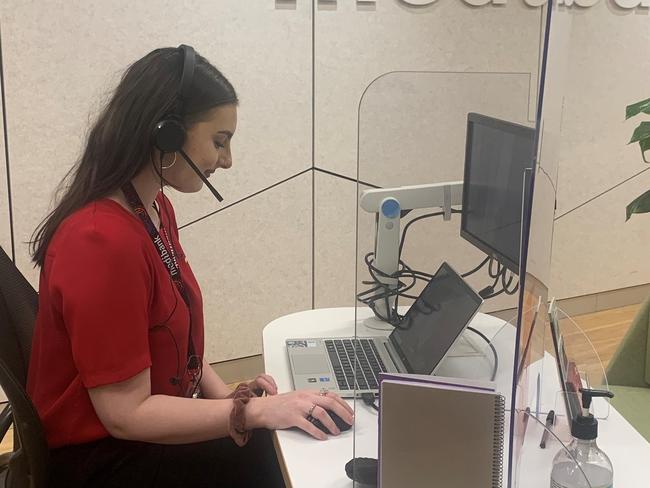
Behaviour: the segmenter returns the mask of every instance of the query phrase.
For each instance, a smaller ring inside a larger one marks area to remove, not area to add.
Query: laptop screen
[[[476,313],[483,300],[447,263],[443,263],[434,276],[407,312],[400,325],[390,335],[390,340],[410,374],[431,374],[436,367]]]

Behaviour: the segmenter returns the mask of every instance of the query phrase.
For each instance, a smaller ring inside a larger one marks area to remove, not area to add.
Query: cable
[[[490,381],[494,381],[496,377],[498,369],[498,355],[494,346],[492,343],[483,333],[472,327],[467,327],[467,330],[471,331],[479,336],[487,342],[493,353],[494,359],[494,364],[492,373]]]
[[[412,224],[420,220],[437,216],[440,216],[444,214],[444,212],[436,212],[434,213],[425,214],[413,219],[406,224],[402,232],[400,240],[398,256],[401,256],[403,247],[408,229],[409,229]]]
[[[412,299],[418,298],[404,293],[414,287],[418,280],[428,282],[433,276],[427,273],[411,269],[402,259],[399,262],[400,267],[396,273],[388,274],[376,268],[373,264],[373,259],[374,253],[370,252],[364,258],[365,263],[372,278],[372,281],[364,281],[363,284],[376,286],[357,294],[357,299],[372,309],[375,316],[381,320],[385,321],[398,328],[402,328],[401,326],[402,316],[396,311],[399,304],[399,299],[401,296]],[[391,285],[384,283],[379,280],[378,276],[397,280],[396,284]],[[375,302],[383,300],[387,314],[380,313]],[[404,277],[410,278],[411,282],[407,284],[399,279]],[[395,296],[395,305],[391,306],[389,300],[391,296]]]
[[[386,273],[374,266],[374,252],[365,254],[364,260],[372,280],[361,282],[365,285],[375,285],[370,288],[357,294],[357,300],[369,307],[377,318],[399,328],[406,329],[401,324],[403,317],[397,312],[400,297],[415,300],[419,297],[405,293],[415,286],[418,280],[428,282],[433,278],[432,274],[413,269],[402,260],[401,256],[406,239],[407,233],[411,225],[420,220],[444,215],[444,212],[435,212],[416,217],[407,223],[402,232],[400,239],[398,257],[398,270],[391,274]],[[493,284],[482,289],[479,293],[484,300],[496,297],[501,294],[514,295],[519,289],[518,279],[513,289],[511,285],[516,277],[506,267],[493,257],[487,256],[478,266],[461,275],[464,278],[477,272],[488,264],[488,275],[495,280]],[[377,301],[382,301],[385,313],[380,312],[377,306]],[[396,280],[395,284],[386,284],[380,278],[387,280]],[[401,278],[410,278],[410,283],[402,282]],[[459,210],[451,209],[451,213],[463,213]],[[395,297],[394,304],[390,303],[390,297]],[[495,290],[500,281],[501,289]]]
[[[361,397],[364,403],[368,406],[374,409],[375,411],[379,412],[379,408],[378,407],[375,403],[375,394],[373,393],[363,393],[362,392]]]
[[[494,282],[490,285],[486,286],[486,287],[479,291],[479,295],[485,300],[486,300],[495,296],[494,291],[495,288],[499,282],[501,278],[501,274],[500,274],[493,278],[495,278]]]
[[[489,261],[488,273],[491,278],[497,278],[500,276],[503,271],[502,266],[499,262],[499,261],[495,259],[491,257],[490,256]],[[496,263],[497,267],[497,271],[493,273],[492,269],[493,263]]]
[[[403,229],[401,239],[400,238],[399,251],[398,256],[401,256],[407,232],[411,225],[416,222],[424,219],[444,215],[445,213],[443,210],[442,212],[438,212],[426,214],[417,217],[408,222]],[[451,208],[451,214],[458,214],[463,211]]]
[[[363,281],[363,285],[376,285],[371,288],[357,294],[357,300],[370,307],[377,318],[399,328],[402,318],[397,311],[400,297],[416,300],[415,296],[406,294],[407,291],[414,287],[418,280],[428,282],[434,277],[430,273],[412,269],[400,258],[409,228],[415,222],[428,218],[444,215],[445,212],[435,212],[416,217],[407,223],[402,232],[400,239],[398,257],[398,270],[392,274],[385,273],[374,266],[374,253],[370,252],[363,258],[373,281]],[[387,314],[381,314],[375,304],[381,299]],[[397,281],[397,284],[385,284],[378,277]],[[408,284],[402,282],[399,278],[408,278],[412,281]],[[451,208],[451,213],[461,213],[463,211]],[[394,296],[395,302],[392,307],[389,299]]]
[[[490,260],[490,256],[487,256],[478,266],[460,276],[464,278],[473,274],[477,272],[485,266]]]
[[[493,298],[504,293],[505,289],[502,288],[502,289],[496,292],[490,294],[483,297],[484,299],[485,300]]]
[[[513,289],[509,287],[515,279],[515,275],[493,258],[489,258],[490,262],[488,270],[488,274],[495,280],[493,284],[488,286],[480,291],[479,293],[484,300],[493,298],[503,293],[510,295],[514,295],[519,289],[519,283],[518,279]],[[499,282],[501,282],[501,289],[495,292],[495,289]],[[492,271],[493,263],[496,263],[497,267],[497,272]]]
[[[519,289],[519,280],[516,281],[515,287],[511,289],[509,288],[511,283],[514,279],[514,275],[511,271],[510,277],[506,284],[505,272],[502,278],[502,285],[504,290],[506,294],[510,295],[514,295]]]
[[[180,356],[180,349],[177,341],[174,335],[172,330],[165,324],[160,324],[162,325],[157,325],[151,328],[152,332],[158,329],[167,331],[171,338],[173,342],[174,346],[176,350],[176,356],[177,360],[176,373],[175,377],[168,379],[172,385],[178,386],[180,393],[181,384],[182,380],[180,370],[180,360],[178,359]],[[175,311],[176,306],[174,306]]]

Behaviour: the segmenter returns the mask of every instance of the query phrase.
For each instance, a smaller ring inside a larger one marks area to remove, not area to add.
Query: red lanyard
[[[178,290],[188,309],[190,318],[189,328],[188,351],[188,361],[187,368],[194,382],[200,376],[201,364],[200,358],[196,355],[192,337],[192,315],[189,298],[187,291],[181,277],[181,273],[173,246],[172,242],[164,227],[162,227],[170,247],[169,251],[151,219],[133,185],[129,181],[121,187],[124,194],[129,205],[137,216],[143,223],[159,255],[161,260],[166,267],[172,281]]]

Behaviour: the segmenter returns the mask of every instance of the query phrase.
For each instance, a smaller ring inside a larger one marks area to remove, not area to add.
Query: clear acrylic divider
[[[553,410],[555,414],[555,434],[565,442],[570,442],[571,438],[571,420],[579,410],[580,406],[580,400],[578,394],[574,393],[568,393],[564,391],[557,391],[555,403]]]
[[[510,403],[511,419],[511,427],[508,453],[510,486],[514,488],[528,488],[529,477],[525,474],[538,468],[534,465],[527,466],[527,458],[523,457],[524,444],[532,441],[527,437],[536,434],[529,432],[530,423],[529,416],[540,422],[545,420],[546,403],[554,405],[556,387],[548,387],[549,377],[547,363],[549,363],[546,353],[545,332],[548,321],[546,287],[533,276],[527,273],[523,294],[518,345],[516,352],[516,360],[511,361],[511,386],[516,385],[511,394],[516,396]],[[545,393],[549,388],[551,392],[551,401],[545,401]],[[546,477],[546,486],[550,486]]]
[[[594,488],[588,479],[586,474],[570,449],[570,442],[566,441],[562,435],[558,435],[557,424],[551,426],[527,409],[515,411],[516,421],[526,425],[520,430],[526,431],[519,453],[519,461],[514,474],[516,482],[524,475],[526,482],[518,485],[527,488],[564,488],[569,486],[573,488]],[[561,470],[564,483],[559,482],[560,475],[556,471],[555,480],[551,479],[555,456],[559,457],[554,469]],[[504,470],[508,468],[504,466]]]
[[[435,372],[439,376],[487,381],[494,381],[497,385],[497,390],[506,396],[509,392],[512,382],[512,370],[511,366],[513,358],[515,329],[514,325],[516,318],[511,322],[486,314],[479,314],[469,325],[454,344]],[[507,357],[503,354],[508,350]]]
[[[580,413],[581,403],[579,388],[609,389],[602,364],[589,339],[574,320],[556,306],[553,300],[548,306],[539,300],[537,308],[524,310],[524,323],[533,324],[527,328],[527,334],[522,335],[520,344],[522,369],[514,368],[518,378],[513,441],[513,487],[532,488],[530,473],[539,471],[546,481],[538,486],[549,486],[550,474],[553,456],[539,447],[542,433],[552,410],[554,419],[552,431],[548,436],[556,442],[546,446],[547,450],[553,446],[555,452],[568,446],[573,440],[571,433],[571,419]],[[597,419],[606,419],[609,414],[609,400],[602,398],[594,398],[591,411]],[[580,467],[576,466],[565,467],[574,481],[570,486],[591,487]],[[572,458],[566,455],[563,462],[572,463]]]
[[[423,289],[427,280],[415,279],[407,272],[392,280],[375,272],[369,264],[381,268],[384,262],[374,262],[379,215],[377,206],[364,205],[362,194],[368,190],[387,190],[382,198],[394,196],[391,192],[395,188],[442,184],[455,185],[449,205],[455,212],[424,219],[425,214],[441,212],[441,203],[401,214],[401,221],[388,252],[395,252],[394,243],[399,242],[398,269],[409,271],[401,264],[407,264],[410,269],[433,275],[444,260],[460,274],[464,274],[485,259],[485,254],[460,237],[460,184],[464,177],[468,114],[474,112],[533,127],[535,105],[529,94],[536,92],[535,79],[528,73],[462,71],[397,71],[382,74],[369,84],[360,98],[358,111],[357,182],[358,209],[356,222],[357,267],[355,293],[358,298],[355,320],[355,336],[387,335],[394,329],[391,325],[373,316],[372,307],[378,316],[390,319],[389,309],[403,314]],[[490,380],[496,368],[496,381],[510,374],[500,390],[505,394],[511,392],[512,359],[499,357],[496,365],[492,349],[495,341],[509,340],[509,354],[514,354],[514,323],[479,313],[438,366],[436,374],[471,379]],[[353,434],[353,457],[379,457],[376,448],[376,414],[360,397],[359,391],[355,389],[354,407],[357,413]],[[492,310],[517,309],[517,296],[504,293],[486,303]],[[476,290],[481,290],[495,281],[484,268],[465,279]],[[405,296],[396,301],[392,294],[387,307],[383,298],[373,299],[389,291],[398,281]],[[419,217],[423,217],[404,234],[406,225]],[[387,270],[389,275],[398,272],[396,268]]]
[[[575,414],[581,403],[579,389],[584,388],[603,390],[610,390],[603,364],[591,341],[578,324],[560,308],[554,307],[551,311],[555,316],[551,323],[552,327],[557,327],[558,345],[561,357],[559,363],[563,369],[561,374],[566,384],[564,388],[560,387],[557,391],[562,392],[567,391],[566,395],[561,394],[560,399],[564,405],[571,409],[571,413]],[[598,419],[608,419],[610,411],[610,401],[606,398],[594,398],[590,412]]]

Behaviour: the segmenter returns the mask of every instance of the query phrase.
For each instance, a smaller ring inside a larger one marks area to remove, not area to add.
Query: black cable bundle
[[[401,257],[408,230],[415,222],[425,219],[444,215],[444,212],[436,212],[418,216],[407,223],[404,228],[400,239],[398,256],[399,260],[397,272],[390,274],[385,273],[374,266],[374,252],[365,255],[364,260],[372,280],[362,281],[362,284],[372,286],[357,295],[357,300],[372,309],[376,317],[400,329],[403,317],[398,313],[399,298],[402,297],[414,300],[418,297],[406,293],[415,286],[418,280],[429,282],[434,275],[411,268]],[[471,270],[461,275],[464,278],[478,272],[488,263],[488,273],[494,280],[493,284],[478,292],[485,299],[493,298],[503,293],[514,295],[519,289],[518,279],[514,285],[515,275],[493,258],[488,255],[480,264]],[[396,280],[396,284],[389,285],[381,281],[379,278]],[[378,308],[377,302],[383,303],[386,313],[381,313]],[[451,214],[462,214],[461,210],[452,209]],[[501,290],[494,291],[501,281]],[[394,306],[390,302],[392,297],[395,297]],[[401,280],[403,278],[409,279],[408,283]],[[492,270],[496,263],[496,271]]]
[[[400,240],[398,257],[399,261],[397,272],[392,274],[385,273],[374,266],[374,252],[366,254],[364,260],[372,280],[361,282],[365,285],[373,285],[370,289],[363,291],[356,296],[358,300],[371,308],[377,318],[399,328],[403,317],[397,312],[399,299],[401,297],[414,300],[418,297],[405,293],[415,286],[418,280],[429,282],[434,275],[413,269],[402,260],[401,256],[407,233],[411,225],[418,221],[428,218],[445,215],[443,211],[418,216],[407,223],[402,232]],[[380,313],[376,305],[376,301],[383,301],[387,314]],[[378,277],[397,280],[397,285],[389,285],[382,282]],[[390,297],[395,297],[395,305],[390,306]],[[452,209],[450,213],[461,213],[460,209]],[[406,278],[411,281],[407,284],[399,279]]]
[[[492,257],[488,257],[489,261],[488,272],[489,276],[495,280],[493,284],[483,289],[478,293],[486,300],[495,297],[503,293],[510,295],[514,295],[519,290],[519,284],[518,279],[513,288],[510,288],[516,276]],[[501,281],[501,289],[495,292],[495,288],[499,283]],[[496,263],[496,271],[493,271],[493,264]]]
[[[402,260],[401,256],[407,232],[410,227],[414,222],[424,219],[443,215],[445,212],[436,212],[417,217],[406,224],[402,233],[399,246],[399,260],[397,272],[392,274],[385,273],[374,266],[374,252],[365,255],[364,260],[372,280],[363,281],[363,285],[373,285],[372,288],[359,293],[357,299],[372,309],[376,317],[400,329],[406,329],[402,324],[403,317],[398,313],[399,298],[403,297],[415,300],[418,297],[405,293],[414,287],[418,280],[429,282],[434,276],[430,274],[413,269]],[[488,275],[495,280],[493,284],[483,289],[479,293],[483,299],[489,299],[504,293],[511,295],[515,294],[519,288],[519,281],[511,288],[515,276],[512,272],[508,276],[508,269],[493,258],[488,255],[480,264],[471,270],[461,275],[464,278],[476,273],[488,264]],[[492,351],[494,358],[494,362],[491,381],[495,379],[498,369],[498,356],[493,344],[485,335],[471,327],[467,328],[487,342]],[[381,315],[375,303],[382,299],[388,316]],[[387,285],[378,278],[398,280],[396,285]],[[376,409],[373,396],[372,403],[369,396],[363,400],[368,405]],[[412,281],[408,284],[400,280],[400,278],[408,278]],[[395,297],[395,304],[391,308],[390,297]],[[498,292],[493,290],[501,282],[502,287]],[[460,210],[452,209],[452,213],[461,213]],[[496,262],[496,272],[492,269]]]
[[[368,253],[365,257],[365,263],[372,278],[372,281],[363,281],[363,285],[374,285],[373,287],[358,294],[357,299],[362,303],[370,307],[378,318],[394,326],[399,328],[403,317],[397,311],[399,297],[416,299],[417,297],[405,293],[416,285],[418,280],[422,280],[428,282],[432,277],[432,275],[414,270],[407,265],[401,258],[399,262],[400,267],[396,273],[392,274],[386,274],[374,266],[374,253]],[[378,300],[382,300],[389,315],[385,316],[378,311],[376,304]],[[397,279],[397,285],[389,285],[380,281],[378,277]],[[395,305],[391,307],[389,298],[395,297]],[[410,282],[408,284],[400,280],[400,278],[409,278]]]

